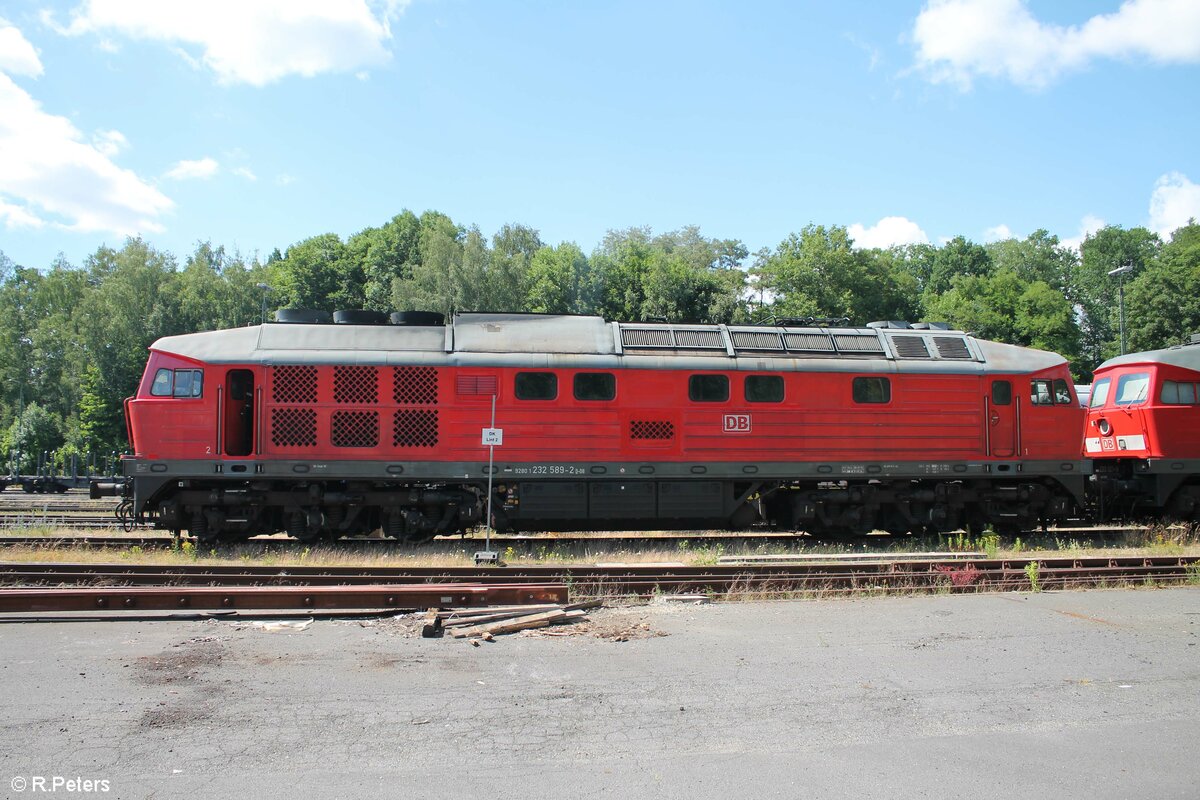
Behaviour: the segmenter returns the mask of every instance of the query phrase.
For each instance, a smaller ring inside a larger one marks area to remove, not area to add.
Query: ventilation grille
[[[624,347],[631,348],[660,348],[669,349],[674,347],[670,328],[626,328],[622,327],[622,342]]]
[[[271,441],[275,447],[315,447],[317,443],[317,432],[316,411],[311,409],[293,408],[273,408],[271,412]]]
[[[640,348],[649,349],[681,349],[724,350],[725,347],[720,330],[716,328],[694,329],[663,327],[644,328],[622,326],[622,343],[624,347],[634,349]]]
[[[438,412],[434,410],[411,410],[404,409],[395,411],[393,419],[393,437],[392,444],[396,447],[435,447],[438,442]]]
[[[683,330],[678,329],[674,331],[676,347],[686,349],[717,349],[724,350],[724,344],[719,330]]]
[[[737,350],[784,351],[784,345],[778,332],[731,331],[732,342]]]
[[[884,353],[883,348],[877,336],[873,334],[834,334],[833,337],[838,351],[846,353]]]
[[[933,341],[940,357],[947,359],[972,359],[971,354],[964,339],[955,337],[933,337]]]
[[[829,335],[825,333],[793,333],[789,332],[784,334],[785,346],[791,351],[816,352],[834,352],[834,345]]]
[[[456,378],[456,394],[465,396],[476,395],[492,396],[497,394],[497,380],[495,376],[475,376],[461,375]]]
[[[674,438],[674,425],[669,421],[659,421],[635,420],[631,422],[630,435],[632,440],[669,440]]]
[[[903,359],[927,359],[931,357],[923,338],[919,336],[893,336],[891,340],[897,357]]]
[[[318,371],[315,366],[280,366],[272,368],[272,400],[277,403],[315,403],[317,399],[317,381]]]
[[[438,401],[438,375],[436,369],[428,367],[399,367],[394,369],[393,382],[393,399],[398,404],[423,405],[436,405]]]
[[[335,411],[331,418],[331,443],[336,447],[349,447],[370,448],[378,445],[379,433],[378,413],[369,411]]]
[[[378,392],[377,369],[369,366],[336,366],[334,370],[334,402],[345,404],[374,404],[378,402]]]

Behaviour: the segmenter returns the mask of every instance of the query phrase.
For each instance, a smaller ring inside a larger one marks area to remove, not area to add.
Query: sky
[[[773,246],[810,223],[847,226],[860,247],[944,240],[960,235],[983,243],[1046,229],[1072,245],[1102,225],[1147,226],[1165,236],[1200,211],[1200,0],[893,0],[878,2],[602,0],[338,0],[0,0],[0,251],[22,266],[46,268],[60,255],[77,265],[98,248],[137,235],[183,259],[203,240],[264,259],[273,250],[330,231],[344,238],[406,210],[438,210],[489,235],[508,222],[530,225],[550,244],[571,240],[590,252],[609,230],[647,225],[658,233],[696,224],[707,237],[741,239],[751,251]]]

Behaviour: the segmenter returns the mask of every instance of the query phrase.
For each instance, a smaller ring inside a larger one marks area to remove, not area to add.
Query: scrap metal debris
[[[470,639],[474,645],[478,640],[493,641],[495,636],[551,626],[576,623],[587,619],[587,610],[602,607],[602,600],[594,600],[579,603],[514,606],[498,606],[479,608],[431,609],[426,615],[421,635],[427,638],[442,636],[448,633],[451,637]]]

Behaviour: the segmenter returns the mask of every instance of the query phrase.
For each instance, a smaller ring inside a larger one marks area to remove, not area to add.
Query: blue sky
[[[547,242],[574,241],[590,252],[607,230],[645,224],[660,232],[696,223],[708,236],[742,239],[751,250],[772,246],[809,223],[847,225],[863,246],[961,236],[979,241],[1026,235],[1041,226],[1071,242],[1104,223],[1169,231],[1200,213],[1200,1],[1063,2],[956,0],[872,2],[516,2],[316,0],[97,0],[53,3],[1,0],[0,5],[0,249],[19,264],[44,268],[61,251],[71,263],[134,232],[183,258],[202,239],[254,255],[329,231],[345,237],[402,211],[436,209],[489,235],[508,221],[533,225]]]

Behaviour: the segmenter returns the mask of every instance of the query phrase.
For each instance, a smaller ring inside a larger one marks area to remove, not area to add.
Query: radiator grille
[[[317,399],[317,389],[318,371],[315,366],[296,366],[280,366],[272,368],[272,400],[277,403],[315,403]]]
[[[435,447],[438,442],[438,412],[434,410],[416,410],[403,409],[395,411],[393,419],[393,437],[392,444],[396,447]]]
[[[669,440],[674,438],[674,426],[672,422],[659,420],[635,420],[630,422],[630,437],[634,440]]]
[[[271,441],[275,447],[315,447],[317,443],[317,433],[316,411],[312,409],[294,408],[273,408],[271,412]]]
[[[436,369],[429,367],[398,367],[394,369],[393,380],[393,399],[398,404],[423,405],[436,405],[438,401],[438,375]]]
[[[927,359],[931,357],[923,338],[919,336],[893,336],[891,340],[897,357],[904,359]]]
[[[378,446],[379,426],[378,413],[370,411],[335,411],[331,418],[331,443],[336,447],[355,447],[366,448]]]
[[[377,369],[369,366],[336,366],[334,370],[334,399],[336,403],[361,405],[366,404],[375,404],[378,400]]]
[[[731,335],[735,348],[739,350],[782,351],[784,347],[779,334],[775,332],[743,331],[732,331]]]
[[[933,341],[941,358],[950,359],[971,359],[972,357],[964,339],[953,337],[934,337]]]
[[[456,377],[456,394],[465,396],[476,395],[492,396],[497,394],[497,380],[495,376],[477,376],[461,375]]]

